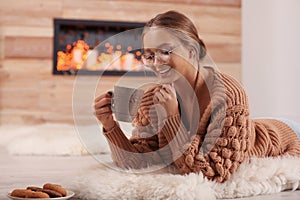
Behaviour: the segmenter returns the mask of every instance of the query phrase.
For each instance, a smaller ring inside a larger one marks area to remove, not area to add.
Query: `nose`
[[[159,56],[156,55],[158,54],[155,54],[154,59],[153,65],[157,70],[157,66],[158,67],[163,64],[164,64],[164,63]]]

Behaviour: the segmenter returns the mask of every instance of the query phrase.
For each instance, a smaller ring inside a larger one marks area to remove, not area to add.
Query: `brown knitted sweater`
[[[184,174],[192,172],[201,172],[208,178],[220,182],[228,180],[242,162],[248,157],[254,156],[261,157],[287,155],[300,155],[300,142],[295,132],[286,124],[276,120],[268,119],[251,120],[249,117],[249,109],[247,97],[243,88],[236,80],[226,74],[221,74],[212,69],[209,69],[210,75],[205,78],[205,81],[208,86],[210,95],[210,101],[207,105],[206,109],[202,112],[196,130],[194,130],[195,134],[190,134],[193,130],[187,131],[180,115],[172,116],[164,120],[163,123],[153,120],[146,124],[140,111],[135,121],[138,127],[133,131],[131,139],[126,137],[118,125],[104,134],[108,140],[112,154],[112,158],[116,165],[123,168],[141,168],[157,164],[171,164],[175,166],[180,174]],[[196,81],[195,91],[197,91],[198,103],[201,104],[201,91],[199,91],[200,86]],[[144,96],[149,96],[150,92],[145,92]]]

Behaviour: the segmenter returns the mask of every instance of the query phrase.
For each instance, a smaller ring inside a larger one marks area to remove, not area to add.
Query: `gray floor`
[[[60,157],[26,156],[11,156],[0,147],[0,175],[1,179],[0,184],[0,200],[8,199],[6,195],[10,191],[15,188],[23,188],[29,185],[27,184],[40,186],[47,182],[58,183],[64,183],[67,179],[67,181],[71,180],[78,174],[82,173],[86,170],[96,167],[99,164],[96,160],[89,156]],[[241,198],[244,200],[300,200],[300,191],[295,192],[283,192],[278,194],[262,196],[258,196],[250,198]]]

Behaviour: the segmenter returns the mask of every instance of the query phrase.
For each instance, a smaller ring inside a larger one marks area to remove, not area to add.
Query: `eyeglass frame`
[[[146,59],[144,52],[141,56],[143,64],[145,64],[145,66],[149,66],[150,67],[154,66],[154,63],[157,58],[162,61],[164,61],[163,65],[164,64],[166,64],[169,60],[171,55],[174,51],[177,48],[181,46],[181,44],[169,50],[165,50],[163,49],[157,48],[158,50],[147,57]],[[144,60],[150,59],[148,57],[151,57],[152,61],[151,60],[151,64],[147,63],[148,61],[145,62]],[[163,56],[168,56],[168,59],[162,59]],[[159,54],[161,55],[158,55]]]

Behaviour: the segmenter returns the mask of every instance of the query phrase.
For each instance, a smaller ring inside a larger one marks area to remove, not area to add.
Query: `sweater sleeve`
[[[231,107],[223,110],[222,109],[218,112],[224,112],[227,114],[223,116],[217,114],[216,119],[212,120],[208,128],[206,133],[205,138],[201,146],[197,159],[195,159],[195,165],[199,168],[194,170],[200,170],[210,179],[212,179],[218,182],[223,182],[230,179],[232,175],[246,158],[250,148],[250,123],[249,114],[247,106],[241,105],[235,105]]]
[[[247,96],[241,85],[235,80],[228,76],[222,75],[217,77],[213,83],[213,87],[211,93],[211,102],[209,107],[202,114],[196,136],[190,136],[190,142],[187,138],[187,133],[183,126],[179,116],[174,116],[167,119],[161,132],[166,138],[169,144],[175,164],[181,174],[193,172],[201,172],[209,179],[219,182],[223,182],[230,179],[232,175],[249,154],[251,146],[251,142],[253,135],[251,131],[251,121],[249,117],[249,109]],[[206,121],[207,118],[207,123],[200,123]]]
[[[210,126],[203,142],[201,142],[200,135],[195,135],[190,142],[187,133],[180,119],[180,116],[174,116],[167,119],[161,132],[166,138],[173,155],[174,163],[181,174],[184,174],[192,172],[202,172],[205,176],[218,182],[222,182],[226,180],[230,179],[231,175],[245,158],[245,153],[247,150],[247,133],[246,126],[248,118],[246,117],[242,107],[238,106],[233,109],[237,112],[230,113],[224,118],[214,119],[214,121]],[[220,123],[224,125],[220,131],[219,127]]]
[[[125,168],[135,168],[133,169],[148,167],[148,166],[162,162],[160,156],[158,152],[158,136],[145,132],[145,130],[140,130],[137,128],[133,130],[132,137],[129,139],[125,136],[123,132],[117,124],[111,131],[105,132],[105,136],[107,139],[111,150],[112,158],[114,162],[118,167]]]
[[[217,182],[223,182],[230,179],[232,175],[249,154],[251,146],[251,139],[253,135],[251,131],[251,121],[249,115],[249,108],[247,95],[240,83],[230,76],[225,75],[221,75],[219,83],[221,86],[216,88],[212,95],[212,107],[210,121],[205,134],[201,140],[199,151],[197,153],[198,157],[195,157],[193,171],[202,171],[208,178],[216,181]]]
[[[297,135],[292,128],[280,120],[272,119],[253,119],[252,122],[252,130],[253,136],[251,141],[251,145],[250,156],[263,157],[268,156],[291,155],[300,155],[300,142]]]
[[[190,142],[188,134],[186,129],[181,120],[180,115],[175,115],[166,119],[163,123],[163,127],[160,132],[159,135],[163,135],[165,138],[168,144],[168,146],[172,153],[172,155],[171,155],[175,165],[178,169],[181,174],[192,172],[192,168],[191,157],[195,157],[196,149],[192,147],[193,145],[194,144],[190,144]],[[188,153],[187,154],[187,149],[193,149]]]
[[[181,174],[192,172],[185,161],[186,156],[184,154],[184,148],[188,145],[189,141],[189,138],[186,130],[182,122],[179,114],[170,117],[165,120],[164,120],[162,128],[163,127],[158,135],[164,136],[165,139],[168,145],[167,145],[172,154],[167,156],[171,156],[176,166]],[[163,158],[166,159],[168,158]]]

